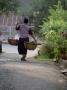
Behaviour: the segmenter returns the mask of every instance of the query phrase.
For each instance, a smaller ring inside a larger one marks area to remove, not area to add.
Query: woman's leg
[[[25,60],[27,53],[27,49],[25,47],[24,42],[28,41],[27,42],[29,41],[29,38],[25,38],[21,39],[20,37],[18,44],[18,50],[19,54],[23,55],[22,56],[21,61],[25,61]]]
[[[26,61],[26,60],[25,57],[26,59],[26,54],[23,54],[21,60],[22,61]]]

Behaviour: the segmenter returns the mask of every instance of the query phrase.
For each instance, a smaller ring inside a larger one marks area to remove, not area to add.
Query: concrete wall
[[[3,27],[5,26],[1,27],[0,26],[0,31],[2,34],[0,37],[1,40],[5,40],[5,41],[9,38],[14,38],[17,33],[15,29],[15,27],[9,26]]]

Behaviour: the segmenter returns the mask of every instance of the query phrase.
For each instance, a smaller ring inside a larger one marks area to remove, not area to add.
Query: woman
[[[21,61],[25,61],[26,56],[27,54],[27,50],[24,45],[25,42],[29,42],[29,36],[30,34],[36,43],[36,40],[32,31],[31,30],[30,26],[28,26],[28,18],[24,18],[24,24],[19,24],[21,25],[17,24],[16,26],[16,30],[17,30],[20,37],[18,43],[18,51],[20,55],[22,55]]]

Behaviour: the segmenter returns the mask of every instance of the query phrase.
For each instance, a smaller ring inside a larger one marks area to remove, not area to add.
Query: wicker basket
[[[11,45],[18,45],[18,40],[14,39],[8,39],[8,43]]]
[[[26,49],[31,50],[35,50],[37,46],[38,45],[34,43],[36,42],[25,42],[24,44]],[[16,45],[14,46],[18,45],[18,40],[14,39],[8,39],[8,43],[11,45]]]
[[[35,50],[37,46],[38,45],[33,42],[25,42],[25,45],[26,49],[31,50]]]

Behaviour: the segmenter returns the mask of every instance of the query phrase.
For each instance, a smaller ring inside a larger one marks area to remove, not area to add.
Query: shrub
[[[63,37],[63,35],[61,35],[61,32],[66,32],[67,26],[67,11],[63,10],[62,6],[60,1],[58,1],[58,5],[55,5],[54,8],[51,8],[49,9],[50,15],[46,21],[44,19],[42,27],[41,32],[43,36],[44,42],[45,42],[43,48],[45,48],[44,52],[43,50],[40,52],[48,53],[47,56],[48,54],[49,58],[56,58],[56,60],[58,63],[61,57],[62,59],[62,49],[65,53],[66,55],[67,51],[67,41],[65,37],[67,36]]]

